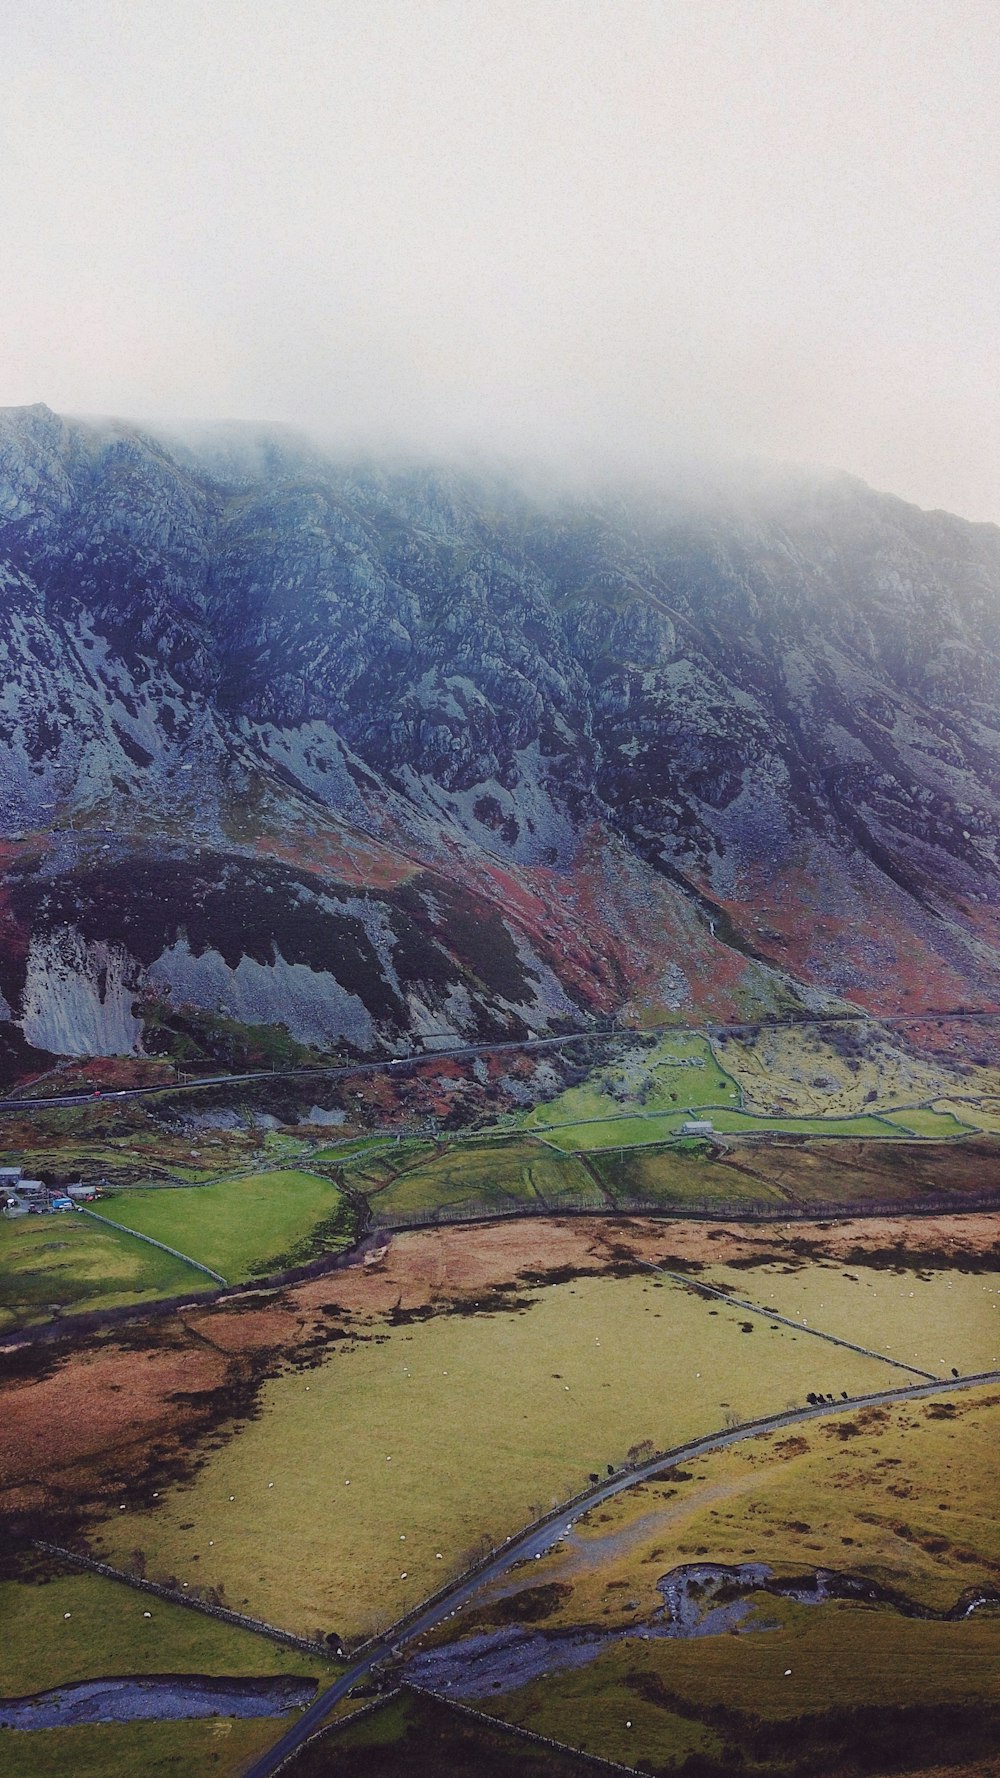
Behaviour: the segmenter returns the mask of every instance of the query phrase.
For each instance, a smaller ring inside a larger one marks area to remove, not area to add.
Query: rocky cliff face
[[[252,1026],[285,1026],[295,1041],[322,1050],[405,1050],[426,1033],[515,1033],[577,1022],[590,1010],[733,1009],[841,994],[883,1008],[994,1002],[1000,995],[996,923],[1000,664],[1000,531],[913,509],[846,479],[724,492],[709,499],[545,497],[452,473],[345,465],[287,439],[210,440],[196,450],[116,427],[90,428],[35,407],[0,414],[0,584],[2,592],[0,991],[9,1054],[142,1050],[157,1022],[191,1007]]]

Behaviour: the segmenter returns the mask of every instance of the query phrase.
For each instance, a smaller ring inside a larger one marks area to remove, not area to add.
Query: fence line
[[[505,1219],[546,1217],[556,1218],[562,1215],[615,1216],[649,1215],[668,1221],[808,1222],[830,1218],[849,1220],[891,1216],[908,1218],[1000,1209],[1000,1192],[922,1198],[918,1203],[896,1199],[855,1205],[839,1199],[794,1204],[740,1200],[724,1202],[706,1199],[690,1200],[674,1205],[659,1199],[631,1197],[611,1206],[571,1193],[543,1205],[527,1199],[504,1207],[466,1199],[459,1204],[407,1211],[380,1210],[377,1200],[372,1204],[373,1229],[388,1232],[437,1227],[443,1223],[472,1223]]]
[[[32,1547],[76,1566],[157,1597],[167,1602],[200,1611],[219,1620],[305,1652],[332,1660],[337,1659],[332,1649],[320,1641],[298,1636],[257,1618],[214,1603],[188,1591],[182,1592],[128,1571],[122,1570],[93,1558],[40,1539],[30,1539]]]
[[[492,1717],[468,1704],[453,1698],[446,1698],[432,1689],[404,1679],[390,1696],[396,1696],[401,1691],[431,1698],[446,1709],[471,1717],[477,1722],[498,1732],[514,1734],[534,1744],[544,1746],[562,1755],[593,1766],[596,1772],[617,1772],[627,1774],[629,1778],[636,1778],[636,1769],[587,1752],[498,1717]],[[351,1722],[357,1719],[352,1715]]]
[[[146,1234],[119,1223],[82,1205],[82,1212],[97,1221],[149,1244],[177,1258],[206,1275],[221,1285],[226,1286],[228,1282],[224,1277],[202,1263],[164,1243]]]

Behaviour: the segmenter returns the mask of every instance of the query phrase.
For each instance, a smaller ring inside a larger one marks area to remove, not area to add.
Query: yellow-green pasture
[[[718,1451],[613,1499],[576,1522],[569,1537],[521,1578],[528,1588],[552,1588],[545,1630],[603,1623],[610,1631],[646,1621],[663,1605],[656,1580],[688,1562],[766,1562],[779,1577],[829,1569],[868,1579],[926,1610],[948,1613],[964,1598],[1000,1589],[1000,1530],[995,1509],[1000,1393],[983,1390],[835,1416]],[[697,1750],[740,1770],[782,1769],[807,1751],[839,1771],[854,1742],[879,1735],[903,1744],[935,1735],[935,1707],[948,1705],[956,1758],[977,1753],[976,1734],[991,1732],[982,1706],[1000,1704],[1000,1618],[986,1610],[954,1622],[921,1621],[889,1607],[837,1601],[807,1607],[757,1594],[753,1621],[774,1628],[655,1643],[629,1637],[577,1671],[554,1674],[484,1705],[507,1719],[610,1758],[668,1766]],[[785,1722],[789,1732],[770,1736],[766,1725]],[[474,1606],[462,1628],[475,1629]],[[511,1576],[496,1591],[511,1592]]]
[[[405,1325],[369,1324],[355,1342],[338,1342],[318,1368],[285,1374],[263,1385],[258,1416],[212,1453],[190,1482],[168,1489],[154,1510],[115,1512],[96,1540],[100,1551],[119,1561],[141,1547],[151,1576],[170,1574],[192,1585],[225,1587],[227,1600],[286,1628],[359,1637],[394,1619],[463,1567],[484,1538],[498,1542],[626,1456],[643,1439],[665,1449],[717,1427],[728,1417],[747,1418],[802,1402],[810,1389],[861,1394],[907,1382],[906,1373],[791,1331],[759,1326],[747,1337],[742,1313],[650,1277],[575,1279],[480,1315],[451,1312]]]
[[[714,1266],[697,1275],[706,1283],[725,1286],[733,1295],[868,1348],[884,1356],[946,1378],[953,1369],[964,1376],[1000,1367],[1000,1272],[967,1273],[951,1267],[922,1266],[919,1254],[902,1264],[865,1265],[860,1254],[847,1261],[807,1261],[797,1270],[790,1270],[787,1255],[774,1263],[750,1267]]]

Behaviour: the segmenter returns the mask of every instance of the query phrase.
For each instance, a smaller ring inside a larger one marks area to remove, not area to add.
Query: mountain
[[[248,1029],[324,1054],[409,1053],[431,1035],[495,1036],[574,1027],[597,1013],[650,1018],[690,1008],[715,1016],[851,1000],[883,1012],[1000,1003],[997,841],[1000,806],[1000,530],[917,509],[846,477],[753,479],[699,493],[533,491],[495,475],[341,460],[292,435],[219,432],[185,443],[118,424],[84,425],[39,406],[0,412],[0,584],[3,600],[0,718],[0,1027],[8,1074],[40,1066],[49,1054],[150,1053],[180,1030]]]

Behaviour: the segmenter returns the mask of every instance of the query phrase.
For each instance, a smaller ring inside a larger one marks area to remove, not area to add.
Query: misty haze
[[[40,3],[3,17],[0,442],[0,1770],[14,1778],[413,1778],[578,1778],[621,1770],[664,1778],[947,1778],[996,1773],[1000,1607],[996,1521],[1000,1419],[1000,503],[997,407],[998,17],[983,4],[505,0]]]

